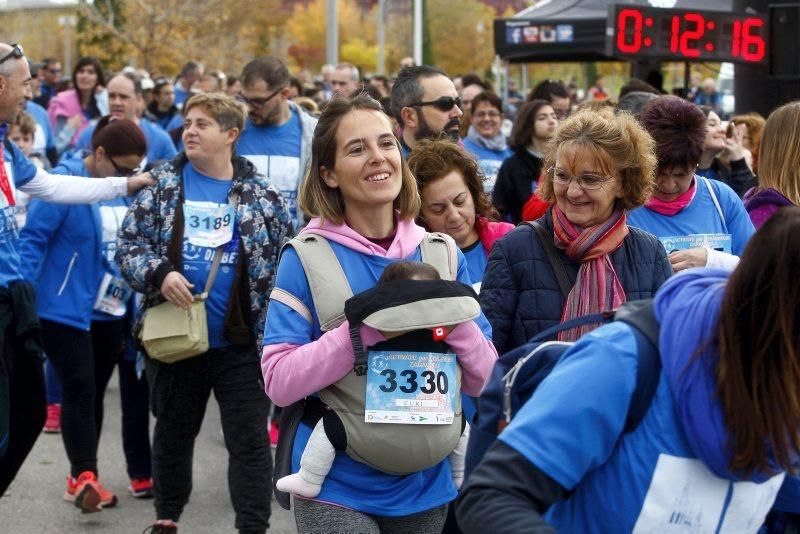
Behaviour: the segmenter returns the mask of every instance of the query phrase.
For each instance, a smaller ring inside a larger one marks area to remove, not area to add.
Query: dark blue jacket
[[[521,225],[495,243],[489,258],[480,293],[481,306],[492,327],[493,341],[500,355],[523,344],[539,332],[560,322],[564,302],[556,278],[544,249],[533,229],[526,225]],[[629,301],[653,297],[657,289],[672,273],[665,249],[656,237],[642,230],[629,226],[629,233],[620,248],[611,254],[612,262]],[[572,284],[576,280],[580,264],[570,260],[562,250],[557,251]],[[551,210],[537,221],[552,232]]]

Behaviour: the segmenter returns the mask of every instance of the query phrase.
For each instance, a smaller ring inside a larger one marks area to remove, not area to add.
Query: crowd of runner
[[[601,77],[584,94],[571,83],[545,79],[523,96],[512,79],[503,98],[475,73],[452,78],[436,66],[405,64],[394,77],[363,77],[354,64],[325,65],[316,79],[306,68],[293,75],[281,58],[265,56],[228,75],[189,61],[174,79],[133,68],[109,73],[96,58],[81,58],[66,77],[57,58],[34,62],[19,45],[0,44],[0,211],[0,497],[9,486],[41,431],[61,434],[69,463],[64,498],[87,514],[115,506],[123,489],[105,487],[98,466],[104,392],[116,367],[122,406],[122,438],[132,498],[153,498],[156,515],[149,532],[175,533],[192,490],[192,453],[212,390],[220,407],[221,429],[229,456],[228,487],[239,533],[267,532],[274,492],[283,505],[291,500],[299,532],[588,532],[649,531],[790,532],[800,521],[800,284],[800,101],[783,104],[765,118],[755,112],[726,117],[712,82],[697,83],[683,98],[633,78],[612,98]],[[629,423],[645,364],[633,328],[621,322],[581,324],[556,333],[568,349],[481,458],[471,447],[485,436],[481,399],[497,361],[552,326],[648,298],[661,329],[653,392],[635,425]],[[198,329],[200,349],[179,346]]]

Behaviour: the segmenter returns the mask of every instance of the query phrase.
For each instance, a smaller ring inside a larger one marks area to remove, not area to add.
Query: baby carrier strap
[[[430,265],[437,269],[442,280],[456,280],[457,276],[458,262],[455,241],[449,235],[437,232],[428,232],[420,243],[422,262]]]
[[[344,322],[344,302],[354,295],[343,269],[327,239],[321,236],[313,234],[302,234],[291,239],[284,247],[290,246],[295,250],[301,262],[308,281],[315,309],[323,332],[333,330]]]
[[[295,237],[285,244],[280,254],[288,247],[293,248],[299,257],[308,281],[316,313],[323,333],[332,330],[342,324],[345,318],[344,311],[345,303],[353,294],[350,284],[328,240],[320,235],[312,234],[302,234]],[[450,236],[440,233],[427,233],[420,243],[422,261],[436,268],[443,280],[455,280],[457,276],[458,261],[455,243]],[[285,304],[307,319],[310,315],[309,310],[298,300],[283,290],[275,289],[270,298]]]

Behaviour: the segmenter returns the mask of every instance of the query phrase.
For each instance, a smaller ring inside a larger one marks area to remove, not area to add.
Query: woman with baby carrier
[[[314,500],[294,497],[295,516],[299,532],[440,532],[449,502],[457,495],[447,451],[442,449],[429,466],[417,467],[416,453],[395,453],[393,459],[380,458],[382,450],[359,449],[359,441],[368,443],[372,434],[379,440],[394,430],[400,440],[448,431],[457,442],[461,429],[460,406],[452,405],[450,426],[421,424],[420,416],[396,407],[404,402],[398,391],[414,391],[429,386],[422,376],[436,377],[439,395],[424,400],[435,404],[460,381],[461,390],[473,396],[480,392],[497,357],[489,338],[489,324],[477,308],[470,320],[452,318],[428,333],[446,340],[458,363],[450,368],[445,360],[406,369],[397,368],[401,353],[379,361],[373,347],[427,322],[434,305],[419,306],[417,324],[395,325],[354,311],[352,297],[375,287],[385,268],[398,260],[423,261],[434,266],[443,279],[469,283],[466,261],[448,236],[428,234],[414,222],[420,203],[414,178],[403,161],[389,121],[379,103],[364,95],[332,101],[321,116],[313,141],[311,170],[300,193],[299,206],[314,218],[282,252],[265,328],[262,368],[267,395],[278,405],[302,405],[303,417],[294,437],[282,423],[281,441],[294,438],[291,471],[296,473],[302,465],[301,457],[316,424],[312,416],[336,407],[339,418],[359,428],[346,431],[346,446],[337,448],[330,472],[318,474]],[[339,402],[349,395],[363,403],[352,412],[339,411]],[[396,419],[403,424],[365,422],[367,417]],[[412,439],[408,450],[416,450]],[[427,281],[402,282],[423,284]]]
[[[565,355],[499,437],[467,481],[458,508],[460,526],[467,532],[660,532],[689,529],[698,532],[757,532],[770,508],[796,514],[800,511],[800,481],[793,475],[800,464],[800,292],[795,276],[800,268],[800,208],[789,207],[778,210],[751,239],[736,270],[691,269],[667,281],[655,296],[653,309],[660,326],[660,374],[657,389],[641,422],[632,432],[623,431],[635,384],[640,356],[632,329],[620,321],[604,326],[582,338]]]
[[[491,324],[495,347],[503,354],[525,343],[539,332],[571,318],[612,309],[627,301],[652,297],[657,289],[672,273],[664,248],[653,235],[628,226],[626,212],[644,203],[651,194],[656,163],[652,139],[632,116],[603,109],[594,112],[586,111],[572,116],[559,127],[549,145],[540,186],[542,198],[553,205],[534,225],[523,224],[496,242],[490,256],[480,295],[481,305]],[[561,340],[573,340],[597,325],[562,332]]]

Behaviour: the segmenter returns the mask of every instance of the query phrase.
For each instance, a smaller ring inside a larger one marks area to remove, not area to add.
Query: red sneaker
[[[67,477],[67,489],[64,495],[64,499],[75,504],[75,506],[81,509],[83,513],[92,513],[101,511],[101,495],[98,482],[94,473],[90,471],[83,471],[76,480],[70,476]]]
[[[278,443],[279,435],[279,428],[278,421],[273,419],[270,424],[269,433],[270,442],[272,447],[276,447]]]
[[[150,527],[146,528],[143,532],[143,534],[176,534],[178,529],[178,524],[170,520],[159,520],[154,524]]]
[[[60,433],[61,428],[60,426],[61,404],[47,404],[47,416],[43,431],[46,433]]]
[[[116,495],[108,490],[98,481],[97,484],[101,496],[100,505],[103,508],[109,508],[113,507],[117,504],[118,500]]]
[[[153,496],[152,492],[153,486],[151,478],[142,478],[140,479],[131,479],[129,488],[134,498],[149,498]]]

